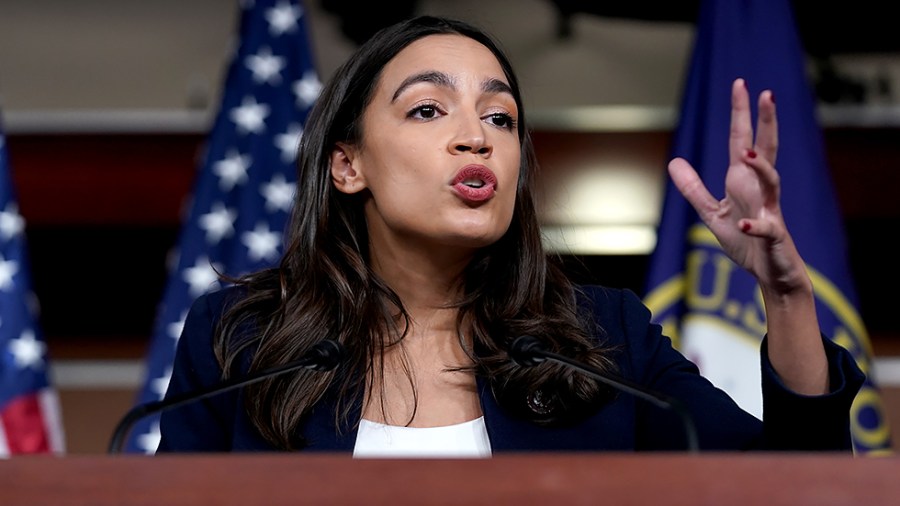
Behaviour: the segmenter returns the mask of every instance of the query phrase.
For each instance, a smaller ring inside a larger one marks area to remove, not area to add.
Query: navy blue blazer
[[[672,347],[670,339],[662,334],[660,326],[650,323],[650,312],[631,291],[589,286],[581,303],[591,310],[605,333],[604,342],[615,349],[615,359],[622,377],[684,402],[696,424],[700,449],[722,451],[749,450],[849,450],[851,446],[849,423],[850,406],[865,378],[848,352],[828,339],[823,337],[828,358],[831,392],[821,396],[801,396],[790,391],[780,382],[767,357],[765,338],[761,346],[763,422],[741,409],[729,396],[700,375],[695,365]],[[621,393],[591,416],[573,426],[548,428],[514,417],[495,401],[489,383],[479,376],[477,386],[492,451],[654,451],[687,449],[684,432],[678,416],[628,394]],[[161,440],[158,452],[274,451],[253,426],[243,408],[243,392],[233,391],[162,413],[161,420]],[[220,381],[221,371],[212,351],[213,331],[235,289],[229,288],[198,297],[188,314],[177,351],[167,395],[197,390]],[[352,452],[357,432],[353,426],[337,428],[334,421],[335,401],[327,397],[316,405],[300,430],[310,445],[303,451]],[[360,405],[351,419],[359,420]]]

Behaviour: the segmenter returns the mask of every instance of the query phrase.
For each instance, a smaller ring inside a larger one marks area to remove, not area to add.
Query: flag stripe
[[[58,393],[55,388],[44,388],[38,394],[38,401],[40,405],[40,410],[43,415],[44,429],[46,432],[49,444],[49,451],[60,454],[64,452],[65,448],[64,426]]]
[[[0,458],[10,457],[10,452],[7,438],[5,429],[2,423],[0,423]]]
[[[47,347],[40,332],[32,290],[25,241],[25,220],[19,213],[13,189],[4,135],[0,134],[0,432],[0,455],[24,453],[45,453],[52,449],[62,451],[64,444],[59,411],[46,412],[43,391],[49,391]]]
[[[50,444],[45,427],[38,395],[34,394],[20,397],[8,402],[0,414],[0,422],[3,426],[7,439],[7,445],[11,454],[37,453],[45,453],[50,451]]]

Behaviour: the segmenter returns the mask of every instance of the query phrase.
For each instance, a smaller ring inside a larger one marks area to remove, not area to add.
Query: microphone
[[[301,369],[306,369],[321,372],[330,371],[340,364],[344,356],[344,348],[336,341],[328,339],[316,343],[301,359],[282,365],[256,372],[250,375],[230,379],[200,390],[185,392],[161,400],[138,405],[131,409],[121,420],[116,427],[108,447],[108,453],[113,454],[120,453],[125,439],[132,426],[140,419],[153,414],[159,413],[254,383],[271,377]]]
[[[679,415],[687,441],[688,451],[695,454],[698,450],[698,443],[696,429],[694,422],[683,403],[677,399],[649,390],[642,386],[628,380],[597,369],[567,357],[548,351],[538,339],[530,335],[521,335],[514,340],[509,348],[509,354],[518,365],[526,367],[531,367],[547,360],[558,363],[576,370],[608,385],[620,391],[626,392],[662,408],[674,411]]]

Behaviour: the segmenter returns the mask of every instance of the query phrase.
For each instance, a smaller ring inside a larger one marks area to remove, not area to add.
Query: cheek
[[[520,177],[522,176],[521,171],[521,158],[518,151],[516,151],[516,155],[512,157],[508,163],[507,169],[508,173],[507,184],[513,194],[513,199],[518,190]]]
[[[515,191],[510,193],[508,197],[508,201],[506,202],[504,207],[505,211],[504,221],[506,222],[507,227],[512,220],[512,217],[515,212],[516,202],[516,197],[517,193]]]
[[[509,201],[506,203],[509,214],[508,221],[512,221],[512,216],[515,211],[516,200],[519,189],[519,181],[521,174],[520,161],[520,157],[516,156],[514,159],[514,163],[511,164],[509,182],[508,184],[511,191],[507,192]]]
[[[425,169],[432,164],[426,163],[430,154],[433,158],[433,152],[420,141],[416,141],[412,136],[403,136],[403,140],[393,139],[382,141],[382,146],[390,146],[390,149],[380,150],[372,161],[376,162],[370,169],[373,177],[381,183],[388,182],[395,185],[408,186],[424,183]]]

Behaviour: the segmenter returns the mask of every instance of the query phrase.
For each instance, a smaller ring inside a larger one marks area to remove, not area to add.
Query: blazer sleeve
[[[213,338],[215,326],[224,309],[225,291],[200,296],[194,301],[187,315],[182,333],[177,345],[171,378],[165,398],[188,392],[194,392],[221,382],[222,372],[213,352]],[[160,419],[161,440],[157,452],[210,452],[230,450],[231,430],[234,424],[236,394],[228,392],[174,408],[162,413]]]
[[[782,384],[768,359],[766,338],[761,345],[761,361],[763,404],[763,421],[759,420],[739,407],[727,394],[700,375],[696,366],[671,346],[671,340],[663,334],[660,326],[650,322],[651,313],[635,294],[627,290],[620,292],[619,316],[625,340],[623,344],[627,359],[621,364],[626,373],[634,375],[635,380],[651,389],[681,400],[687,407],[696,425],[700,448],[706,450],[787,450],[800,451],[851,450],[850,427],[850,406],[865,378],[848,352],[823,336],[828,359],[831,392],[820,396],[805,396],[794,393]],[[680,421],[676,415],[644,402],[637,402],[637,449],[684,449],[686,442]]]

